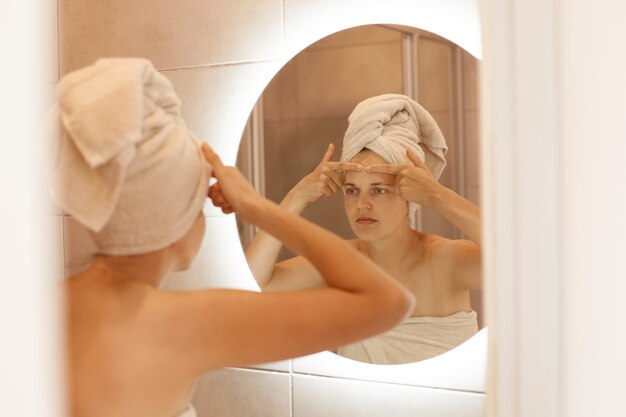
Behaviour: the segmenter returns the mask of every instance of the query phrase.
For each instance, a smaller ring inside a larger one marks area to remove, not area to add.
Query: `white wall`
[[[57,301],[55,295],[57,283],[52,260],[46,256],[52,233],[47,233],[53,219],[43,213],[46,209],[40,167],[44,163],[40,127],[44,118],[42,92],[54,71],[49,66],[50,44],[56,43],[49,23],[53,14],[42,5],[27,1],[0,3],[0,21],[3,29],[0,38],[0,78],[2,86],[2,98],[0,102],[0,123],[2,127],[0,158],[0,262],[2,287],[0,293],[0,416],[59,416],[60,399],[56,369],[60,365],[57,346]],[[48,44],[42,42],[50,39],[55,41]]]
[[[592,416],[626,416],[626,397],[623,392],[626,369],[626,328],[623,300],[626,289],[626,222],[623,215],[626,208],[626,78],[626,30],[623,23],[626,7],[623,2],[604,0],[593,2],[578,0],[488,0],[483,2],[485,27],[484,106],[492,111],[485,113],[486,190],[483,199],[488,230],[490,292],[488,296],[491,332],[489,410],[491,416],[527,417]]]

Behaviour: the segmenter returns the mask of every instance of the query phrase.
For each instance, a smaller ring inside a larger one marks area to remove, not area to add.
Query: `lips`
[[[367,225],[372,224],[377,222],[377,220],[367,217],[363,216],[358,218],[357,217],[356,223],[364,225]]]

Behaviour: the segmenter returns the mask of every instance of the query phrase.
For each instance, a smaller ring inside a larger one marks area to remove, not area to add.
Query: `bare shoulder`
[[[436,264],[441,272],[452,280],[459,288],[464,289],[471,288],[476,289],[481,288],[482,284],[481,252],[480,248],[475,242],[465,239],[449,239],[433,234],[423,234],[426,248],[426,256]]]
[[[263,291],[277,291],[294,290],[310,288],[317,288],[325,286],[324,281],[320,274],[310,261],[300,255],[277,263],[274,268],[272,279],[267,285],[263,287]]]
[[[274,268],[272,279],[269,284],[262,288],[265,291],[276,291],[295,290],[326,287],[325,282],[321,275],[314,265],[305,258],[301,256],[294,257],[277,263]],[[364,243],[357,239],[346,241],[350,246],[365,254],[364,247]]]
[[[420,234],[420,241],[424,248],[428,256],[442,260],[451,260],[457,257],[471,255],[480,253],[480,250],[477,244],[470,240],[464,239],[450,239],[434,234],[415,232]]]

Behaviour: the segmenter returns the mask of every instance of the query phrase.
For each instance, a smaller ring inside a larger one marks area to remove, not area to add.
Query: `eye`
[[[358,190],[355,187],[347,186],[348,187],[344,187],[343,190],[345,195],[354,195],[358,194]]]
[[[389,192],[388,191],[388,190],[384,188],[377,187],[373,189],[372,188],[372,193],[376,195],[383,195]]]

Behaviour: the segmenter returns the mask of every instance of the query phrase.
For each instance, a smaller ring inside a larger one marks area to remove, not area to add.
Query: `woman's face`
[[[367,241],[372,241],[389,236],[400,227],[408,228],[408,206],[407,201],[400,197],[395,191],[395,175],[352,171],[346,171],[344,175],[344,182],[343,186],[345,211],[352,229],[358,238]],[[350,162],[357,163],[366,166],[377,164],[389,164],[386,160],[371,151],[365,150],[355,156]]]

